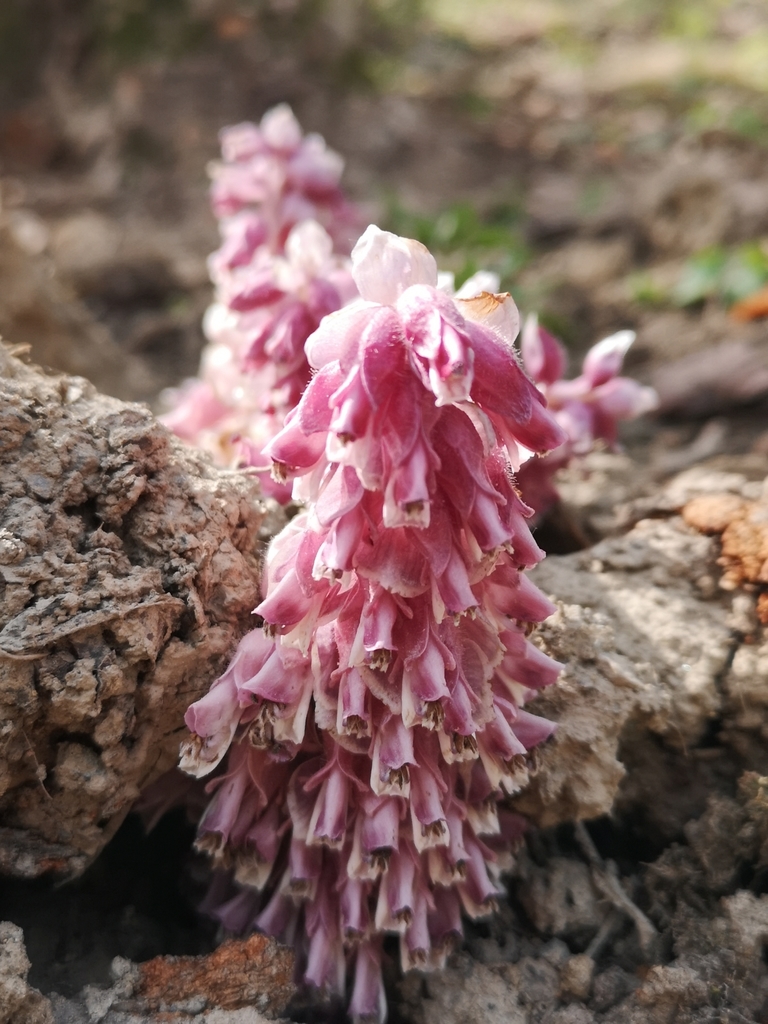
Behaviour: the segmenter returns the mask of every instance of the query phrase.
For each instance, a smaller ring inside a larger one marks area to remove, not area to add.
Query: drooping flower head
[[[566,439],[518,362],[513,346],[518,316],[510,296],[485,293],[464,301],[437,289],[436,263],[422,245],[369,227],[353,250],[352,272],[362,299],[325,317],[306,344],[314,374],[296,409],[266,450],[278,479],[290,481],[307,506],[273,542],[268,553],[263,600],[256,610],[264,625],[245,636],[227,672],[186,714],[192,736],[182,751],[182,768],[201,777],[218,770],[208,789],[212,798],[200,824],[199,844],[224,872],[208,904],[229,930],[258,928],[296,944],[304,979],[320,988],[350,995],[354,1020],[383,1020],[382,937],[399,934],[403,968],[439,966],[461,930],[461,910],[474,917],[490,913],[523,822],[500,805],[501,798],[527,781],[533,750],[554,727],[523,708],[531,696],[555,680],[559,667],[528,639],[530,628],[553,610],[522,572],[543,557],[526,525],[530,512],[515,489],[514,471],[524,456],[558,446]]]
[[[636,418],[656,408],[659,402],[655,391],[628,377],[619,376],[625,355],[636,338],[632,330],[623,330],[600,341],[589,350],[583,362],[581,374],[572,380],[563,379],[567,364],[567,354],[559,341],[538,324],[537,316],[529,316],[524,326],[521,342],[523,365],[546,399],[547,406],[567,435],[567,441],[543,459],[531,461],[520,470],[518,483],[526,501],[539,513],[543,513],[559,499],[554,480],[556,473],[576,458],[587,455],[599,441],[616,448],[619,422]]]

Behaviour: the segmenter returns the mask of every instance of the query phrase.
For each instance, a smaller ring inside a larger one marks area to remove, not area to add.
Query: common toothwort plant
[[[248,466],[259,472],[265,491],[283,502],[291,496],[289,488],[270,479],[263,449],[281,428],[287,413],[296,407],[311,375],[304,344],[324,316],[358,298],[347,256],[358,225],[358,213],[344,197],[339,185],[344,161],[317,135],[304,135],[289,107],[283,103],[266,113],[258,126],[246,122],[221,132],[222,160],[212,165],[212,205],[218,217],[223,244],[208,260],[216,297],[203,322],[208,343],[202,356],[198,378],[167,394],[173,407],[163,421],[181,437],[211,452],[220,463]],[[616,374],[633,335],[624,331],[598,344],[586,358],[582,374],[572,382],[561,379],[566,365],[565,352],[556,340],[529,317],[522,338],[523,366],[538,386],[568,436],[565,443],[543,460],[530,460],[518,473],[516,485],[536,512],[544,512],[558,497],[554,479],[559,470],[590,450],[597,439],[615,443],[617,420],[632,418],[654,407],[654,392]],[[464,299],[499,289],[498,276],[482,271],[463,284],[454,297]],[[440,289],[453,294],[453,275],[441,275]]]
[[[403,968],[439,966],[461,930],[461,910],[475,918],[491,911],[523,821],[503,807],[503,797],[526,785],[535,749],[555,726],[523,709],[529,698],[556,678],[560,666],[531,643],[527,634],[554,609],[523,573],[543,557],[526,523],[531,513],[514,485],[521,459],[556,448],[567,440],[540,392],[522,371],[513,349],[519,318],[510,295],[487,293],[464,300],[438,290],[435,260],[421,244],[369,227],[352,251],[352,274],[362,299],[324,318],[305,346],[314,373],[296,408],[266,450],[278,480],[290,480],[306,507],[271,544],[267,558],[260,627],[245,635],[227,671],[185,716],[192,736],[182,749],[181,767],[199,778],[219,769],[207,788],[211,799],[200,823],[198,845],[225,871],[209,899],[209,907],[232,932],[259,928],[295,945],[305,981],[342,994],[350,981],[352,1017],[359,1021],[383,1021],[385,1013],[381,966],[383,936],[398,934]]]
[[[199,377],[169,395],[173,407],[163,420],[176,434],[212,452],[219,462],[261,466],[260,451],[281,427],[286,413],[296,406],[311,374],[303,346],[324,315],[341,307],[357,294],[349,269],[348,250],[358,231],[357,213],[338,187],[344,162],[318,135],[304,135],[289,107],[285,103],[267,112],[258,126],[246,122],[221,132],[222,160],[212,165],[212,204],[218,219],[223,244],[209,259],[209,269],[216,297],[202,324],[208,341],[202,357]]]

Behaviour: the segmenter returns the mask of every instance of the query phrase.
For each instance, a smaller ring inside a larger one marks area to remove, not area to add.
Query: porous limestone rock
[[[145,408],[106,398],[81,378],[44,376],[0,349],[0,871],[30,877],[52,870],[75,875],[102,849],[144,786],[175,764],[186,706],[201,696],[225,666],[241,635],[248,629],[259,592],[258,534],[264,513],[256,483],[245,475],[213,469],[207,459],[176,442]]]
[[[534,581],[557,602],[558,611],[536,632],[541,646],[565,665],[560,681],[530,704],[533,711],[559,722],[555,736],[540,753],[540,770],[528,789],[515,799],[517,807],[541,826],[596,817],[610,812],[625,771],[618,748],[638,732],[654,734],[672,749],[693,748],[725,705],[720,680],[733,658],[735,641],[730,617],[734,597],[718,590],[717,543],[686,526],[679,517],[641,521],[625,535],[606,539],[585,552],[547,558],[533,573]]]

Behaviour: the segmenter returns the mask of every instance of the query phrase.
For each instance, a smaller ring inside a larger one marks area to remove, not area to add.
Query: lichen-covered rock
[[[162,956],[138,965],[118,956],[111,964],[112,985],[107,988],[88,985],[74,998],[52,997],[54,1024],[138,1024],[258,1024],[281,1016],[295,992],[293,981],[294,956],[291,950],[262,935],[253,935],[246,939],[226,941],[210,954],[201,956]]]
[[[49,870],[76,874],[103,847],[143,787],[175,763],[186,706],[203,694],[223,667],[249,622],[259,591],[259,555],[255,546],[263,511],[255,483],[240,474],[215,470],[204,458],[174,441],[145,408],[105,398],[81,378],[45,377],[1,349],[0,354],[0,802],[0,868],[29,878]]]
[[[295,990],[293,982],[294,960],[293,952],[260,933],[241,940],[229,940],[206,957],[160,957],[139,965],[134,994],[145,1007],[157,1010],[196,999],[204,1005],[228,1009],[251,1006],[273,1018],[284,1010]]]

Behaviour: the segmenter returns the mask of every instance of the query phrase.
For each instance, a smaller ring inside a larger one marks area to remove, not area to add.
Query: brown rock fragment
[[[569,957],[560,972],[560,997],[565,1000],[571,999],[584,1001],[589,998],[595,969],[595,961],[588,954],[579,954]]]
[[[721,534],[722,553],[718,561],[724,569],[721,587],[731,590],[741,587],[761,587],[768,584],[768,501],[745,501],[732,494],[717,494],[695,498],[683,508],[683,517],[688,524],[704,533]],[[757,616],[764,625],[768,624],[768,596],[762,590],[757,596]]]
[[[701,495],[694,498],[686,504],[682,511],[683,520],[690,526],[705,534],[721,534],[733,519],[742,513],[747,502],[736,494],[723,493],[712,495]]]
[[[227,941],[206,957],[159,957],[138,966],[138,980],[134,993],[149,1010],[158,1010],[198,999],[205,1005],[225,1009],[253,1006],[269,1016],[277,1016],[283,1012],[294,991],[292,979],[294,958],[293,952],[262,935],[255,934],[244,940]]]

